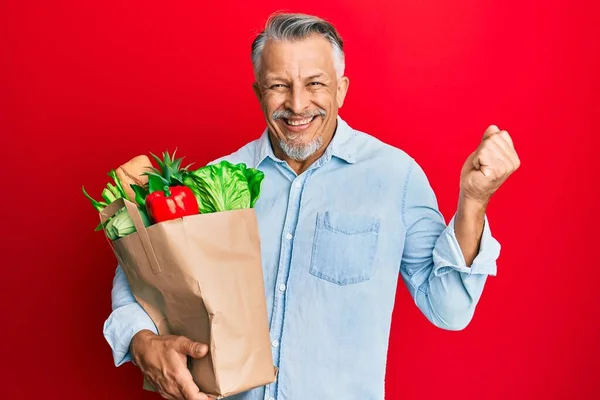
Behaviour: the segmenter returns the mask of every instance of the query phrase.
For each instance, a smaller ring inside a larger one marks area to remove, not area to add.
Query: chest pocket
[[[345,285],[358,283],[369,280],[373,272],[373,266],[377,248],[380,225],[380,217],[360,214],[341,213],[326,211],[317,213],[317,220],[310,267],[310,273],[315,276],[338,285]]]

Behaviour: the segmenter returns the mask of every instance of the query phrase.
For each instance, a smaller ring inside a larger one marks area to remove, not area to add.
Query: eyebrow
[[[271,75],[273,76],[267,76],[265,79],[266,82],[280,81],[285,82],[288,80],[284,78],[279,76],[275,76]],[[302,79],[305,80],[310,80],[324,77],[324,73],[317,73]]]
[[[283,78],[278,76],[267,76],[266,78],[265,76],[265,81],[268,82],[277,81],[281,81],[285,82],[287,80]]]

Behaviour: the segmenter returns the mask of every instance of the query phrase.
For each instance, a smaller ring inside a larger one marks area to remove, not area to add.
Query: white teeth
[[[286,120],[287,124],[294,126],[304,125],[309,123],[312,121],[312,118],[296,121]]]

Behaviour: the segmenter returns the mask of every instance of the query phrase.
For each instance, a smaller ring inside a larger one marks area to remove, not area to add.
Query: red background
[[[421,163],[429,177],[447,220],[455,210],[460,167],[490,123],[510,131],[523,164],[494,198],[488,212],[494,234],[503,245],[498,276],[490,279],[472,324],[464,332],[445,332],[430,325],[412,303],[404,286],[400,287],[393,321],[386,386],[388,399],[600,399],[598,280],[596,188],[597,179],[600,10],[597,2],[515,1],[305,1],[301,4],[285,1],[219,1],[212,7],[200,2],[42,2],[24,1],[0,2],[0,127],[3,180],[2,207],[2,327],[0,335],[3,369],[0,399],[60,398],[65,399],[152,399],[155,395],[142,391],[139,371],[131,365],[115,368],[101,328],[110,311],[110,292],[116,262],[101,233],[92,232],[98,216],[80,192],[82,183],[96,195],[108,180],[105,172],[141,152],[179,148],[179,153],[201,165],[238,148],[261,133],[264,120],[251,89],[250,43],[269,14],[278,9],[316,13],[333,21],[345,39],[350,91],[341,115],[353,126],[406,150]]]

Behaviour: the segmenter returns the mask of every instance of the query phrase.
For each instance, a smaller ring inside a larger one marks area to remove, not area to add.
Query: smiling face
[[[349,83],[347,77],[337,77],[334,61],[333,48],[327,39],[315,35],[299,41],[279,41],[267,40],[261,56],[261,67],[254,88],[263,109],[276,155],[284,160],[304,164],[311,163],[321,155],[333,137],[336,127],[338,110],[343,104]]]

